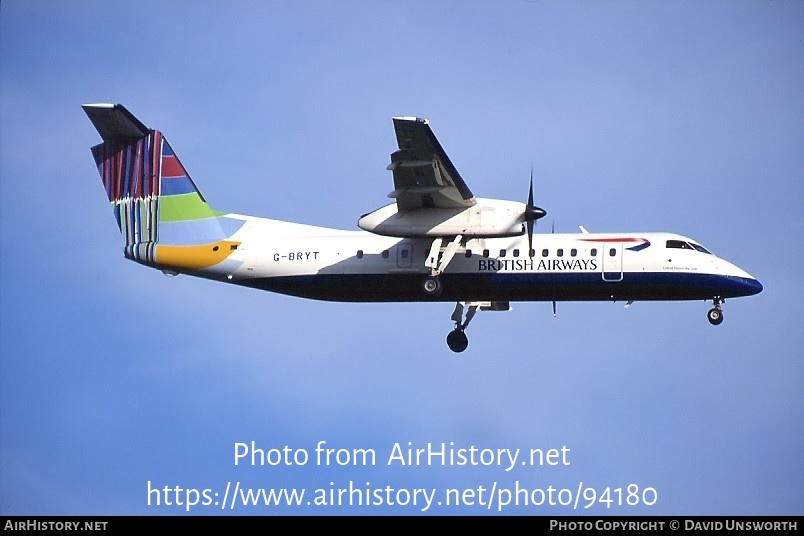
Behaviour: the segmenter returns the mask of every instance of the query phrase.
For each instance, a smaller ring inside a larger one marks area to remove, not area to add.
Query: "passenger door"
[[[622,265],[623,247],[621,243],[605,243],[603,247],[602,276],[603,280],[613,282],[622,281],[623,277]]]

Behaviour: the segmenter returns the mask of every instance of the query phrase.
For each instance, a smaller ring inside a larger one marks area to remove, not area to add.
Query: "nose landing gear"
[[[713,308],[708,311],[707,316],[709,322],[713,325],[718,325],[723,322],[723,318],[722,305],[725,301],[719,297],[715,297],[713,300]]]

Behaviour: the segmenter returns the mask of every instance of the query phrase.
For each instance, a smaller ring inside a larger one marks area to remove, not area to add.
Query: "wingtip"
[[[81,104],[82,108],[106,108],[106,109],[115,107],[115,104],[107,103],[89,103],[85,104]]]
[[[421,118],[413,116],[394,116],[392,119],[400,121],[416,122],[425,124],[429,124],[429,120],[425,118]]]
[[[122,105],[118,104],[102,103],[95,103],[91,104],[83,104],[82,108],[101,136],[105,140],[124,138],[129,138],[136,139],[148,135],[149,129],[138,119]]]

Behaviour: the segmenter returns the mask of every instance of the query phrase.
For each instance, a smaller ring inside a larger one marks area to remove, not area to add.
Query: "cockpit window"
[[[691,250],[694,249],[690,244],[684,241],[678,240],[667,240],[666,244],[666,248],[683,249],[687,249]]]
[[[684,249],[693,250],[708,254],[712,254],[702,246],[698,244],[693,243],[680,240],[667,240],[666,244],[666,248],[680,249]]]

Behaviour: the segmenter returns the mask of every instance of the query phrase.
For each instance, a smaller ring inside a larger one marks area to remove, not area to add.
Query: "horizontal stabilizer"
[[[86,104],[81,106],[101,136],[104,141],[126,139],[138,139],[147,136],[151,131],[123,106],[119,104],[115,105],[111,104]]]

